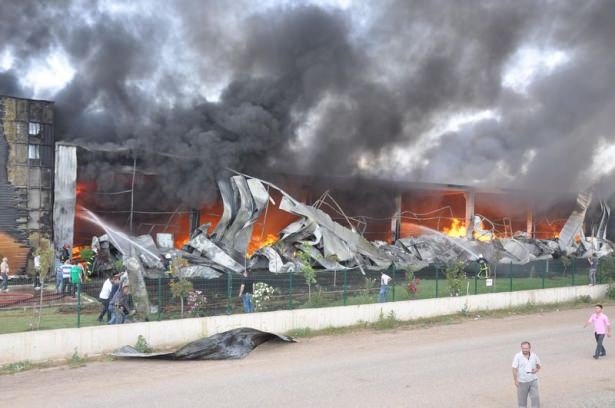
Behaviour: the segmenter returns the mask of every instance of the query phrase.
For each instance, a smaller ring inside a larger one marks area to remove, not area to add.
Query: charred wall
[[[32,240],[38,238],[50,238],[52,229],[51,211],[53,199],[53,166],[54,162],[53,147],[54,138],[53,119],[53,102],[30,100],[0,95],[0,255],[8,257],[13,274],[23,272],[26,268],[31,244],[36,245]]]

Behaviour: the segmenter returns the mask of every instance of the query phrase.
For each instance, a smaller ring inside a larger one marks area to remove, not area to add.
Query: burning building
[[[473,260],[478,252],[484,252],[493,259],[522,263],[537,258],[576,251],[581,255],[606,248],[608,205],[601,203],[602,212],[593,221],[586,217],[592,194],[575,195],[496,189],[478,189],[462,185],[406,182],[362,178],[322,177],[307,175],[268,174],[266,179],[221,172],[216,186],[203,186],[219,192],[220,196],[196,206],[165,199],[158,190],[162,169],[149,166],[136,150],[82,147],[60,142],[55,147],[55,177],[51,177],[53,132],[51,104],[43,118],[41,109],[18,107],[18,99],[7,99],[15,102],[4,102],[4,132],[7,142],[17,146],[7,162],[9,181],[2,188],[13,186],[13,196],[29,197],[28,205],[5,202],[5,216],[27,209],[30,222],[15,216],[16,222],[21,222],[22,238],[38,232],[44,237],[53,237],[56,250],[66,243],[77,248],[91,245],[93,236],[105,235],[107,239],[121,231],[127,243],[114,242],[118,255],[130,256],[132,237],[143,237],[140,244],[151,258],[146,264],[157,267],[161,254],[177,249],[204,254],[206,258],[226,259],[222,264],[199,261],[200,270],[212,275],[222,272],[239,272],[249,264],[280,273],[288,268],[300,245],[321,268],[368,267],[382,268],[390,262],[405,263],[446,262],[456,258]],[[22,251],[13,255],[25,267],[28,241],[13,238],[13,247]],[[27,123],[28,139],[22,137]],[[587,234],[601,241],[586,240]],[[314,244],[307,250],[305,242]]]
[[[492,261],[520,263],[573,253],[582,257],[594,252],[609,253],[613,248],[606,238],[608,206],[601,202],[602,212],[596,220],[586,216],[592,197],[589,191],[578,195],[496,189],[478,189],[466,186],[447,184],[398,182],[379,180],[272,174],[268,180],[229,172],[217,181],[220,198],[202,204],[197,210],[178,203],[176,209],[165,207],[163,202],[153,202],[137,198],[156,186],[157,174],[144,166],[143,162],[122,151],[112,153],[121,156],[105,176],[93,179],[78,179],[75,235],[76,245],[88,245],[92,235],[103,235],[122,256],[139,256],[146,268],[160,268],[159,259],[162,254],[184,257],[192,264],[182,271],[183,276],[217,277],[222,273],[239,273],[248,266],[278,273],[299,270],[297,252],[303,252],[320,269],[369,268],[381,269],[392,263],[421,267],[433,262],[474,261],[480,252]],[[97,185],[106,179],[113,179],[113,190]],[[88,160],[92,160],[92,152],[81,152]],[[135,253],[130,242],[138,243]]]
[[[43,238],[52,239],[53,172],[54,164],[54,121],[53,102],[18,98],[7,96],[0,96],[0,170],[0,255],[8,257],[13,273],[22,273],[26,270],[31,247],[39,245],[35,241]]]

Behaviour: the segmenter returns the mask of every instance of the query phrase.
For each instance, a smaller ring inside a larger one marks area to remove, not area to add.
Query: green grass
[[[423,279],[418,286],[417,292],[411,296],[403,283],[390,288],[388,295],[388,301],[399,301],[417,299],[428,299],[438,297],[446,297],[450,296],[448,283],[444,278],[437,281],[433,279]],[[342,293],[338,293],[334,296],[328,293],[315,300],[314,294],[311,302],[299,303],[301,308],[314,307],[324,307],[376,303],[378,295],[378,288],[371,288],[368,294],[366,289],[360,289],[348,292],[345,302]],[[571,286],[572,280],[571,275],[564,277],[543,278],[515,278],[512,282],[512,291],[517,291],[537,289],[544,289]],[[511,280],[505,277],[495,278],[492,286],[486,286],[485,280],[471,278],[467,280],[462,295],[466,295],[466,291],[471,295],[511,291]],[[587,277],[576,275],[574,285],[582,285],[588,283]]]
[[[21,361],[16,363],[8,364],[4,365],[0,367],[0,375],[13,374],[20,372],[29,370],[33,368],[33,364],[29,361]]]
[[[19,332],[29,331],[36,327],[38,322],[38,310],[26,309],[13,309],[0,311],[0,334],[14,333]],[[42,310],[40,325],[40,330],[67,328],[77,328],[77,317],[76,310],[72,312],[62,312],[57,308],[46,308]],[[98,312],[83,312],[80,317],[80,327],[102,325],[97,320]]]
[[[293,295],[293,309],[328,307],[376,303],[378,295],[378,288],[355,288],[344,296],[343,285],[338,285],[335,292],[329,292],[313,290],[311,300],[307,300],[307,293],[299,293],[298,289]],[[404,281],[400,282],[389,290],[388,301],[401,301],[415,299],[425,299],[449,296],[449,289],[446,279],[421,279],[417,292],[413,295],[409,294]],[[0,310],[0,334],[29,331],[35,329],[38,321],[38,310],[24,309]],[[45,308],[42,313],[40,329],[77,328],[77,316],[75,306],[63,306],[59,308]],[[543,279],[539,277],[533,278],[513,278],[512,283],[512,291],[572,286],[573,278],[570,273],[568,276],[555,276]],[[487,288],[485,280],[476,280],[470,277],[461,294],[466,295],[467,288],[469,295],[511,291],[511,280],[504,275],[495,279],[493,286]],[[98,312],[98,304],[92,306],[81,312],[80,327],[101,325],[96,319]],[[267,306],[266,310],[284,310],[289,308],[288,297],[284,294],[280,294]],[[179,309],[164,310],[161,314],[162,321],[179,318]],[[586,273],[576,273],[574,277],[574,285],[584,285],[589,282]],[[205,308],[205,315],[224,314],[224,308],[212,309]],[[241,313],[242,309],[239,303],[233,298],[232,313]],[[149,319],[157,320],[157,314],[152,314]],[[183,317],[189,317],[186,313]]]

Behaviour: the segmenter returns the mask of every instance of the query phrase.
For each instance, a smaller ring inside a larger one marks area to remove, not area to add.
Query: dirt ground
[[[0,405],[14,408],[39,406],[54,407],[184,407],[197,406],[220,407],[486,407],[515,407],[516,396],[511,373],[511,362],[522,340],[531,341],[543,364],[539,382],[542,407],[615,407],[615,339],[606,339],[607,357],[596,361],[592,357],[595,342],[590,328],[581,328],[593,308],[587,308],[531,315],[470,320],[462,323],[424,328],[406,328],[382,332],[364,331],[342,335],[307,338],[295,344],[270,343],[259,347],[243,360],[174,362],[122,360],[88,363],[85,367],[36,370],[0,377]],[[615,318],[615,305],[604,309]]]

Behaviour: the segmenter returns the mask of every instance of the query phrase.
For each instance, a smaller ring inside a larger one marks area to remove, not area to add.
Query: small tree
[[[80,252],[80,257],[85,263],[86,268],[84,272],[86,276],[90,276],[92,272],[93,267],[92,269],[93,259],[96,253],[89,247],[84,247]]]
[[[311,263],[311,258],[306,247],[302,245],[301,250],[297,254],[297,258],[301,265],[301,271],[303,274],[305,281],[308,286],[308,301],[311,301],[311,285],[317,282],[316,279],[316,273]]]
[[[449,287],[450,296],[460,296],[465,285],[467,279],[465,274],[464,267],[465,266],[463,262],[454,262],[447,265],[446,270],[446,275]]]
[[[177,276],[182,268],[187,267],[189,264],[188,260],[180,256],[173,258],[170,263],[170,274],[174,276]]]
[[[40,243],[38,247],[35,251],[35,256],[39,256],[39,262],[40,270],[38,271],[39,275],[41,288],[40,292],[39,309],[37,325],[37,330],[40,326],[41,316],[42,311],[43,295],[44,290],[45,280],[48,275],[51,268],[54,264],[54,252],[52,248],[49,240],[45,238],[40,238]]]
[[[169,283],[170,288],[173,298],[180,298],[180,317],[184,318],[183,317],[184,307],[184,299],[188,296],[189,292],[193,290],[193,285],[190,281],[185,278],[182,278],[178,280],[171,280],[170,285]]]

